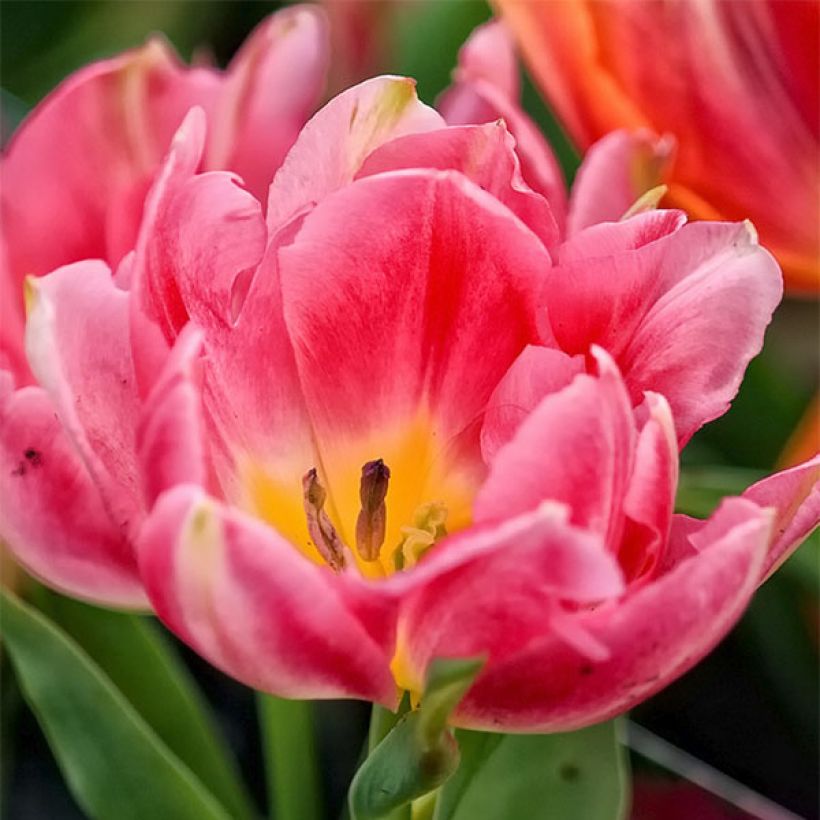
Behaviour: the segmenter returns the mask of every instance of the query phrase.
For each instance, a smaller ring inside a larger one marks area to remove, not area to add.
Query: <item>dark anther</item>
[[[345,558],[344,545],[323,509],[327,496],[326,490],[320,483],[316,469],[312,468],[302,477],[303,495],[303,503],[307,521],[307,525],[310,536],[323,558],[332,569],[337,572],[345,567]]]
[[[378,559],[380,551],[385,539],[386,521],[386,510],[385,499],[387,494],[390,476],[390,470],[381,458],[364,464],[361,475],[360,490],[361,509],[356,523],[356,545],[360,555],[365,561],[374,561]]]

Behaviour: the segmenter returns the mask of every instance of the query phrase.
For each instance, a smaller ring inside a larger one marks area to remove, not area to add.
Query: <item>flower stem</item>
[[[319,820],[323,817],[313,720],[313,704],[308,701],[285,700],[258,692],[257,699],[261,736],[264,753],[270,817],[276,820]]]

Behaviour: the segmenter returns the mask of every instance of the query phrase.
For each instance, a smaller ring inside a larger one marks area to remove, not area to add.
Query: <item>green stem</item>
[[[323,817],[313,720],[313,704],[308,701],[286,700],[258,693],[258,710],[265,762],[270,817],[276,820],[319,820]]]
[[[397,711],[393,712],[377,704],[373,704],[369,727],[367,747],[367,755],[372,754],[374,750],[393,728],[402,716],[409,708],[409,701],[406,695]],[[379,820],[412,820],[412,805],[408,803],[393,810],[388,814],[383,816]]]

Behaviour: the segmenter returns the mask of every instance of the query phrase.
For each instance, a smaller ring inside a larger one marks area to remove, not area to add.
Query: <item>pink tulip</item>
[[[200,173],[207,113],[190,112],[148,197],[135,251],[114,281],[101,261],[63,267],[31,286],[27,355],[39,383],[3,397],[0,490],[9,503],[1,531],[22,561],[46,581],[77,595],[121,605],[147,601],[168,626],[213,664],[252,686],[290,697],[359,697],[394,707],[403,688],[419,693],[428,663],[436,656],[485,656],[488,663],[455,716],[459,725],[533,731],[581,726],[622,711],[668,683],[710,650],[738,618],[757,585],[818,522],[818,458],[762,482],[703,522],[673,515],[679,441],[726,408],[780,296],[780,270],[745,225],[687,225],[679,212],[655,212],[580,229],[565,243],[548,201],[524,181],[512,138],[503,123],[450,127],[416,99],[412,81],[388,76],[363,83],[335,98],[306,125],[273,180],[266,208],[228,172]]]
[[[225,72],[183,66],[164,40],[156,38],[137,49],[87,67],[69,77],[35,109],[14,135],[3,159],[0,204],[5,237],[0,269],[0,366],[14,373],[19,384],[31,381],[22,346],[24,319],[22,285],[25,275],[40,276],[61,265],[89,258],[102,258],[114,269],[133,247],[145,199],[173,135],[192,104],[207,110],[212,126],[202,161],[203,170],[226,169],[239,173],[248,188],[260,197],[317,102],[323,87],[327,56],[325,18],[311,6],[298,6],[274,14],[255,30]]]

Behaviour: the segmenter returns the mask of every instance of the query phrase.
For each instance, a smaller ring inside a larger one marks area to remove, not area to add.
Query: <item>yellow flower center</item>
[[[338,571],[344,566],[355,564],[364,576],[377,579],[414,565],[444,534],[460,530],[470,525],[472,501],[481,476],[438,442],[435,429],[427,420],[421,419],[364,440],[322,448],[315,464],[290,462],[286,467],[247,463],[241,473],[242,505],[272,525],[309,559]]]

